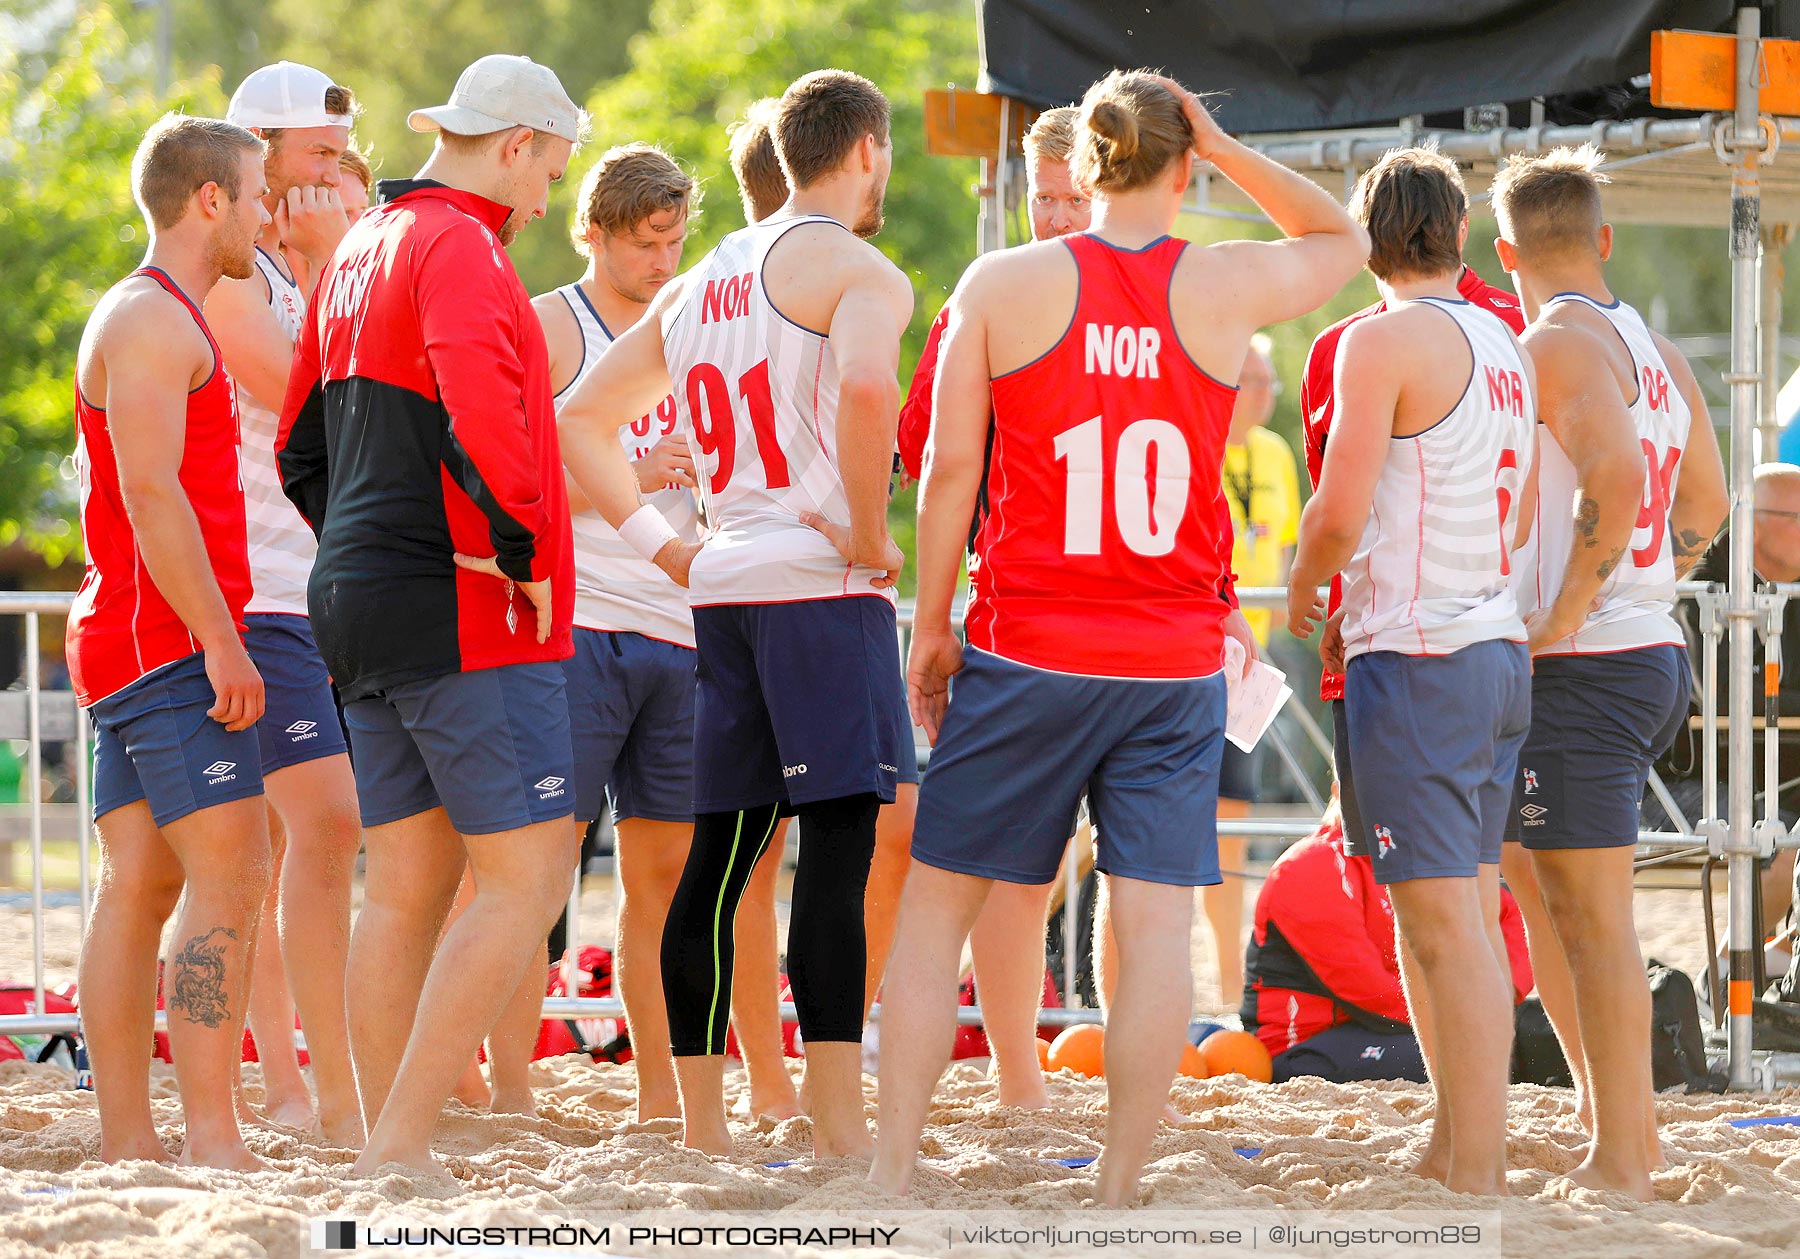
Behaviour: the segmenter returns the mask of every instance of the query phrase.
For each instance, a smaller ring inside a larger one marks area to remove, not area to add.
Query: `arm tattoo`
[[[1584,495],[1578,508],[1575,520],[1575,530],[1578,537],[1582,540],[1584,548],[1590,549],[1598,544],[1594,536],[1599,524],[1600,512],[1598,503],[1593,497]]]
[[[169,1013],[180,1013],[189,1021],[214,1029],[220,1027],[230,1016],[228,997],[224,989],[225,969],[224,955],[231,942],[238,940],[238,933],[231,928],[215,927],[203,934],[191,938],[174,958],[172,990],[166,1002]]]
[[[1692,528],[1676,531],[1673,542],[1676,576],[1684,576],[1697,563],[1710,543],[1711,538]]]

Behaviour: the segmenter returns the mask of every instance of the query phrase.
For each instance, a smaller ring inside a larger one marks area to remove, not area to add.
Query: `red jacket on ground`
[[[1386,889],[1375,881],[1371,858],[1345,855],[1341,820],[1335,819],[1289,849],[1274,863],[1256,901],[1252,939],[1246,956],[1243,1022],[1275,1056],[1332,1027],[1356,1020],[1374,1031],[1401,1032],[1410,1027],[1397,956],[1392,911]],[[1501,925],[1511,965],[1515,1001],[1523,1000],[1534,984],[1520,911],[1510,893],[1502,888]]]

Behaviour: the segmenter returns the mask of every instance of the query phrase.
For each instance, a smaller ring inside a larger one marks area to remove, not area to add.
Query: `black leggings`
[[[866,961],[863,899],[873,852],[879,801],[870,794],[797,806],[804,838],[795,877],[788,941],[789,973],[803,1039],[807,1042],[861,1041]],[[670,908],[661,943],[662,975],[674,1057],[722,1055],[730,1009],[734,958],[733,929],[737,909],[753,869],[770,844],[778,822],[779,807],[773,804],[697,816],[692,848]]]

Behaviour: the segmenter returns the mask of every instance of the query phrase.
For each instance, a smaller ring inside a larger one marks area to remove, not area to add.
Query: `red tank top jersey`
[[[1088,234],[1064,237],[1080,273],[1076,310],[1062,338],[1043,357],[992,381],[992,446],[985,487],[986,512],[974,540],[967,631],[970,644],[1010,660],[1051,671],[1106,677],[1174,679],[1208,676],[1221,666],[1223,619],[1234,605],[1229,568],[1232,533],[1220,479],[1224,442],[1236,391],[1209,376],[1190,360],[1175,332],[1168,301],[1172,274],[1188,242],[1167,237],[1137,252],[1116,248]]]
[[[66,625],[66,658],[79,704],[88,707],[157,669],[203,648],[154,584],[144,564],[126,511],[106,412],[84,398],[77,379],[75,391],[81,524],[86,554],[85,573]],[[239,464],[240,434],[234,387],[216,343],[200,311],[166,274],[144,267],[131,275],[149,277],[185,305],[209,343],[215,363],[210,377],[187,396],[184,446],[178,476],[199,525],[214,576],[241,635],[252,585],[247,552],[245,503]]]

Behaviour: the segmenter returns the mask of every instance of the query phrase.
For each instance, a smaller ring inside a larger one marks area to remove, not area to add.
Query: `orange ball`
[[[1037,1055],[1041,1070],[1049,1070],[1050,1056],[1052,1042],[1039,1036],[1036,1040]]]
[[[1103,1041],[1104,1033],[1101,1026],[1094,1024],[1082,1024],[1069,1027],[1056,1037],[1047,1051],[1047,1068],[1052,1071],[1071,1070],[1088,1077],[1101,1077],[1104,1073]]]
[[[1199,1047],[1198,1051],[1206,1077],[1239,1074],[1253,1080],[1266,1083],[1272,1081],[1272,1060],[1267,1050],[1255,1035],[1242,1031],[1220,1030],[1207,1037]]]
[[[1203,1078],[1208,1075],[1202,1055],[1198,1047],[1183,1040],[1181,1057],[1178,1069],[1179,1075],[1195,1078]]]

